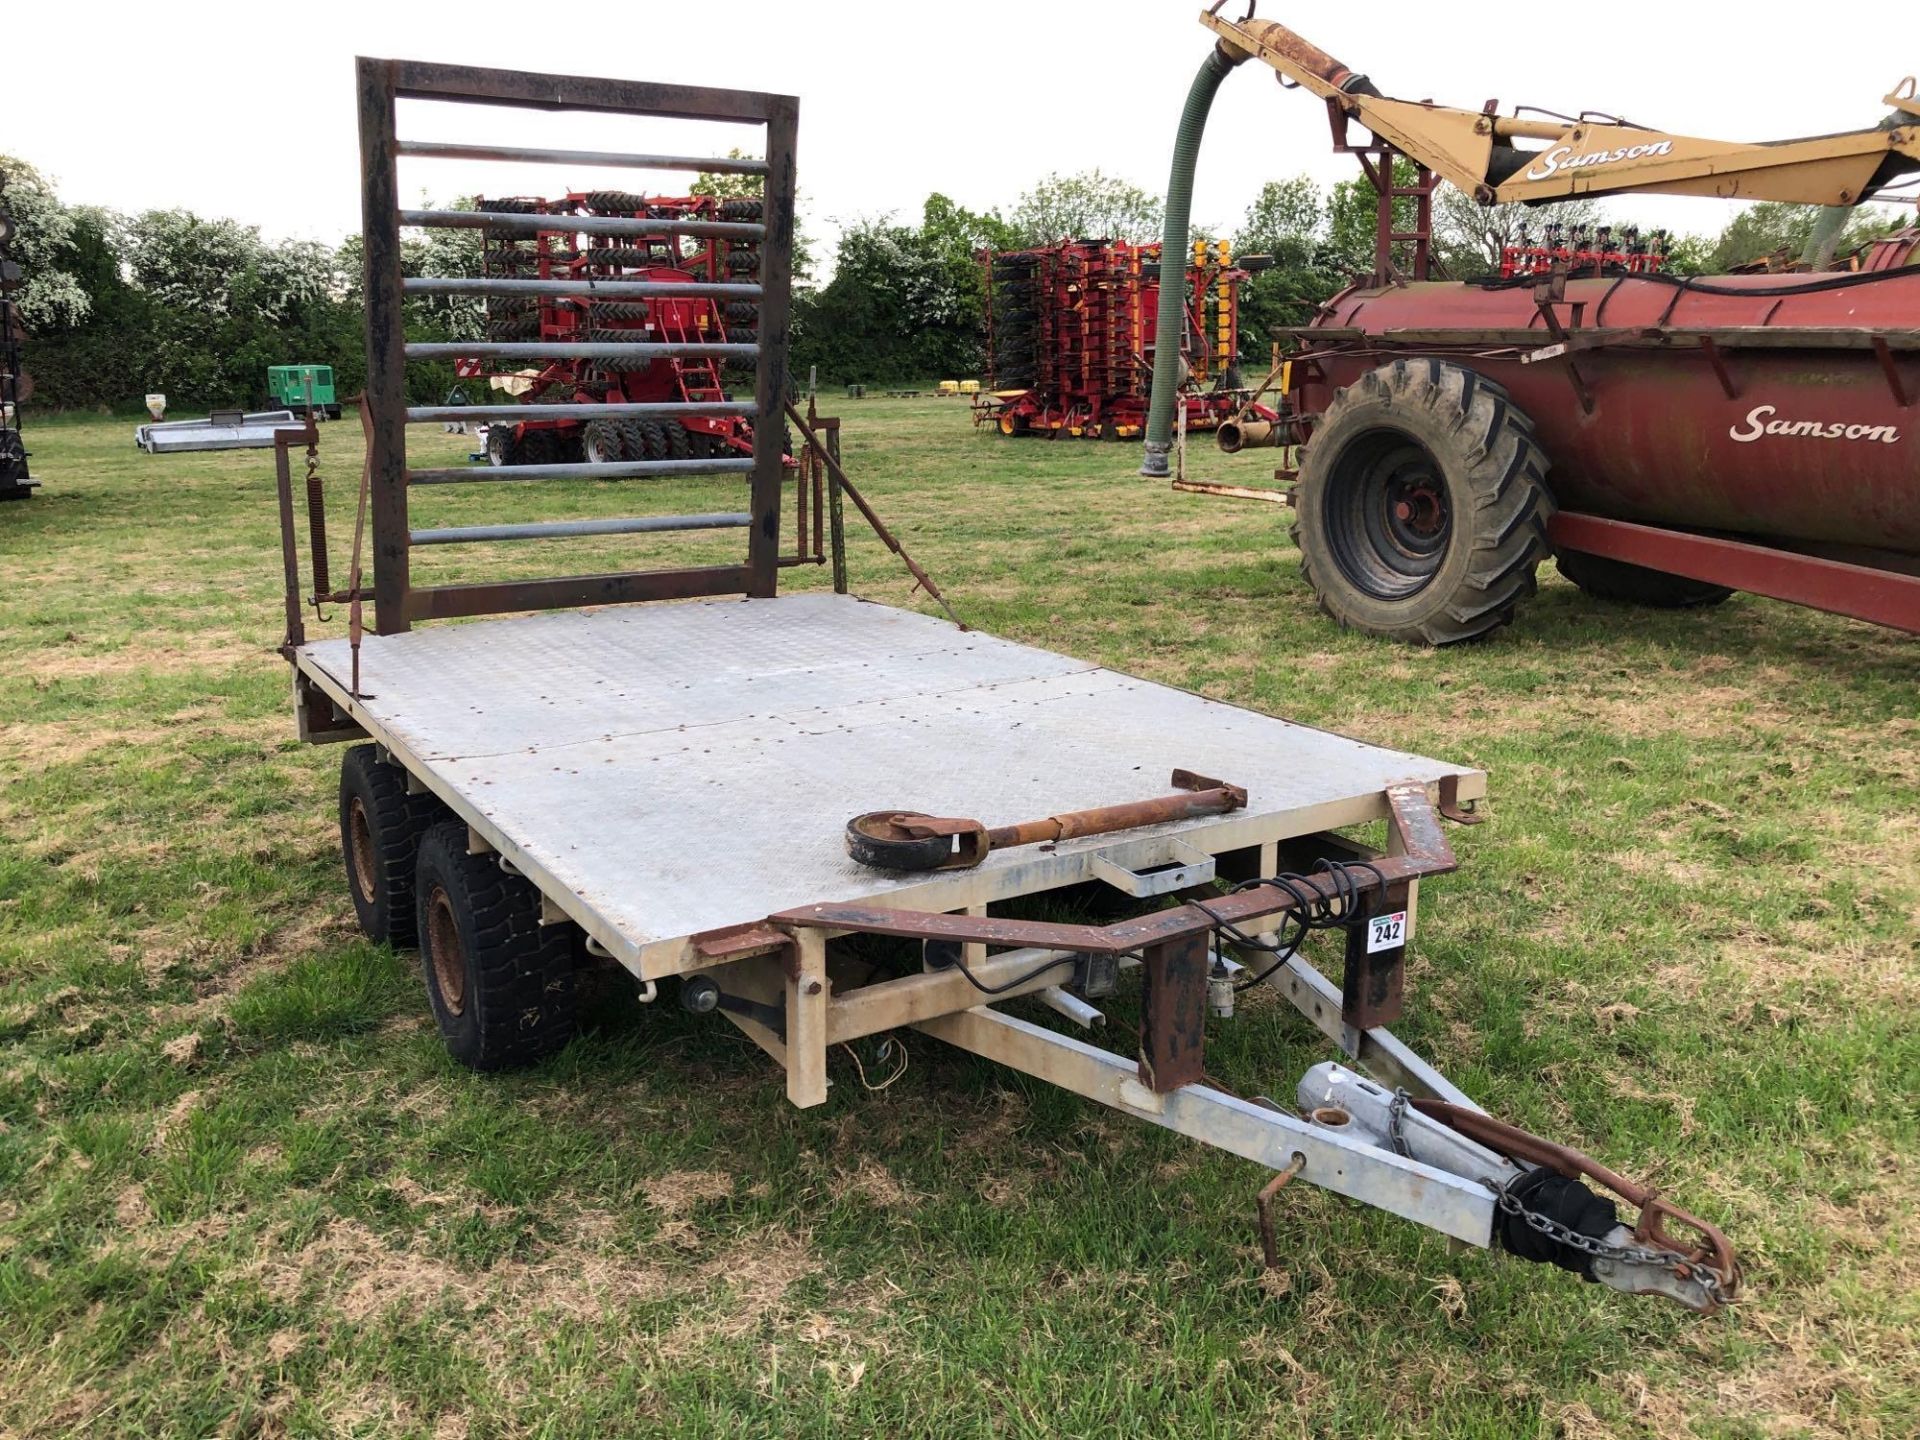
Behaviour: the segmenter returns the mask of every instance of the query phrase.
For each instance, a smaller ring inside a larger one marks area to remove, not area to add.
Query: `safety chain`
[[[1388,1136],[1393,1152],[1403,1158],[1412,1158],[1411,1151],[1404,1135],[1404,1121],[1411,1094],[1404,1088],[1397,1088],[1389,1106],[1388,1123]]]
[[[1724,1306],[1732,1303],[1725,1277],[1714,1267],[1666,1252],[1641,1246],[1614,1245],[1582,1234],[1546,1215],[1531,1209],[1509,1192],[1529,1171],[1504,1184],[1483,1176],[1482,1183],[1494,1192],[1497,1206],[1502,1213],[1520,1218],[1531,1228],[1557,1243],[1596,1259],[1605,1259],[1631,1264],[1648,1264],[1669,1268],[1678,1263],[1685,1265],[1690,1274],[1699,1279],[1708,1297],[1715,1305]]]

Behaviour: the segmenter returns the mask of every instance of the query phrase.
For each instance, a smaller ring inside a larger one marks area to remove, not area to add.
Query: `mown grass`
[[[337,754],[295,744],[283,664],[269,456],[143,457],[120,420],[42,424],[33,431],[43,495],[0,512],[0,1435],[969,1435],[1909,1436],[1920,1430],[1916,1095],[1920,1095],[1920,652],[1909,639],[1747,598],[1700,616],[1606,608],[1551,576],[1518,627],[1489,645],[1429,655],[1342,635],[1316,615],[1276,511],[1176,495],[1134,477],[1132,447],[1004,441],[971,430],[955,401],[846,403],[848,466],[973,624],[1311,723],[1490,769],[1495,823],[1458,836],[1463,872],[1430,887],[1405,1033],[1499,1114],[1590,1148],[1725,1223],[1748,1257],[1748,1302],[1708,1322],[1472,1252],[1304,1188],[1283,1202],[1284,1272],[1262,1277],[1250,1223],[1255,1171],[912,1037],[906,1078],[870,1095],[837,1053],[832,1103],[801,1115],[746,1043],[668,1007],[610,1003],[578,1042],[533,1074],[479,1079],[444,1059],[408,958],[358,939],[338,874],[331,802]],[[1211,1067],[1237,1085],[1283,1094],[1323,1049],[1279,1007],[1257,1004],[1215,1040]],[[620,512],[717,497],[589,486],[433,496],[426,518]],[[340,575],[359,436],[349,424],[324,432]],[[586,564],[723,552],[736,537],[679,538],[650,549],[615,540],[568,552]],[[855,531],[856,589],[924,608],[889,555]],[[425,433],[419,450],[458,456],[465,442]],[[553,567],[525,551],[468,563]],[[1246,484],[1259,460],[1205,467]]]

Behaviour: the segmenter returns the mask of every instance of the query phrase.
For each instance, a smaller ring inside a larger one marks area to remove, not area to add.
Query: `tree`
[[[722,200],[742,198],[760,198],[765,194],[764,176],[721,172],[700,172],[689,188],[689,195],[710,197]],[[792,248],[793,278],[796,284],[804,284],[813,277],[813,245],[796,213]],[[732,147],[727,154],[730,159],[748,158],[740,147]],[[799,208],[800,196],[796,194],[796,212]]]
[[[890,219],[861,221],[842,231],[833,280],[821,290],[801,296],[796,308],[794,366],[816,366],[829,381],[861,380],[883,383],[965,375],[979,370],[984,320],[984,278],[976,253],[984,247],[1004,248],[1015,236],[998,214],[977,214],[936,193],[926,199],[919,226],[900,225]]]
[[[1240,313],[1243,358],[1257,365],[1267,357],[1275,328],[1308,324],[1319,306],[1340,289],[1347,277],[1331,239],[1330,196],[1314,180],[1303,176],[1267,183],[1248,210],[1234,238],[1234,251],[1243,259],[1261,255],[1271,262],[1242,286]]]
[[[1763,201],[1745,208],[1722,231],[1707,262],[1707,273],[1725,273],[1738,266],[1766,260],[1777,255],[1790,263],[1799,261],[1805,253],[1822,212],[1820,207]],[[1862,206],[1843,232],[1835,253],[1843,257],[1901,226],[1903,222],[1892,212],[1881,206]]]
[[[24,324],[42,333],[75,328],[85,321],[92,305],[78,278],[62,262],[75,234],[75,215],[59,201],[52,184],[34,167],[14,157],[0,154],[0,190],[17,229],[8,249],[23,273],[14,299]]]
[[[1504,249],[1520,244],[1523,235],[1542,240],[1551,226],[1594,226],[1601,222],[1604,212],[1601,203],[1592,199],[1562,200],[1534,206],[1518,204],[1482,205],[1454,185],[1442,183],[1435,194],[1435,250],[1449,276],[1469,281],[1499,274]]]
[[[1021,245],[1044,245],[1064,239],[1110,239],[1144,243],[1160,238],[1164,217],[1163,200],[1127,182],[1096,169],[1069,176],[1052,174],[1021,195],[1008,220]]]

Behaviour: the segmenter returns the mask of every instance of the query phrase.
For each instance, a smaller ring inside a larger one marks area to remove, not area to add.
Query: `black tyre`
[[[618,425],[614,421],[595,420],[587,422],[582,431],[583,454],[586,463],[596,465],[618,463],[624,456],[624,446]]]
[[[1499,386],[1463,367],[1431,359],[1393,362],[1336,395],[1302,454],[1293,531],[1305,575],[1324,609],[1344,626],[1386,638],[1438,646],[1475,639],[1511,622],[1520,603],[1534,594],[1536,568],[1549,552],[1546,530],[1555,508],[1546,484],[1547,462],[1526,419]]]
[[[642,453],[639,458],[650,461],[667,459],[667,440],[660,424],[650,421],[641,421],[636,423],[641,439]]]
[[[678,461],[693,458],[689,433],[681,422],[668,420],[661,425],[668,459]]]
[[[406,948],[416,942],[416,910],[413,886],[417,853],[423,834],[446,814],[434,796],[408,794],[406,773],[401,768],[380,762],[372,745],[360,745],[343,753],[339,791],[340,836],[349,892],[362,930],[372,941]]]
[[[1605,600],[1662,609],[1710,608],[1727,600],[1734,593],[1731,589],[1610,559],[1577,552],[1562,552],[1555,557],[1558,568],[1567,579],[1589,594]]]
[[[621,454],[620,459],[627,461],[639,461],[645,459],[645,439],[637,422],[628,420],[618,422],[616,427],[620,438]]]
[[[574,1032],[575,1004],[573,927],[563,924],[542,926],[540,893],[529,882],[502,869],[496,854],[469,855],[467,825],[455,820],[433,826],[421,842],[414,886],[423,976],[444,1043],[455,1059],[474,1070],[491,1071],[533,1064],[563,1046]]]
[[[521,463],[520,448],[515,435],[515,427],[510,424],[498,423],[489,426],[486,441],[486,452],[489,464],[495,467],[506,467]]]

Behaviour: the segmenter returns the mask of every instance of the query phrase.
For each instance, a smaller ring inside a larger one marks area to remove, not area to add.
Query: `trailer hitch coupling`
[[[1171,782],[1178,793],[1156,799],[1057,815],[1041,820],[990,829],[979,820],[939,818],[915,812],[879,811],[856,817],[846,825],[846,846],[851,857],[871,868],[911,872],[977,868],[992,851],[1112,833],[1244,809],[1249,799],[1244,788],[1176,769]]]
[[[1389,1091],[1339,1064],[1328,1061],[1309,1070],[1298,1088],[1298,1104],[1320,1125],[1322,1113],[1344,1116],[1341,1127],[1397,1154],[1486,1185],[1496,1196],[1495,1243],[1520,1259],[1557,1266],[1625,1294],[1662,1294],[1696,1311],[1708,1314],[1736,1299],[1740,1271],[1730,1243],[1718,1228],[1672,1205],[1578,1151],[1530,1134],[1465,1106]],[[1601,1188],[1639,1208],[1633,1227],[1620,1223],[1614,1202]],[[1669,1224],[1691,1233],[1683,1238],[1670,1233]]]

